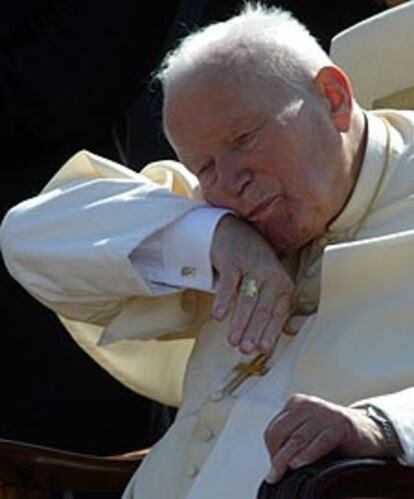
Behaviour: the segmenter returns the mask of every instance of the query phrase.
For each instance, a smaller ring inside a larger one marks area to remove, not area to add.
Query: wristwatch
[[[384,439],[384,447],[388,456],[397,458],[403,455],[403,449],[397,433],[391,421],[387,418],[383,412],[374,406],[369,405],[365,407],[367,416],[376,423]]]

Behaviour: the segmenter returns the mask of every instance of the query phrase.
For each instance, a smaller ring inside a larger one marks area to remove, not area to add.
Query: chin
[[[264,235],[275,249],[277,253],[288,254],[299,250],[306,245],[313,239],[313,235],[310,234],[309,231],[302,230],[300,231],[285,231],[284,233],[272,231]]]

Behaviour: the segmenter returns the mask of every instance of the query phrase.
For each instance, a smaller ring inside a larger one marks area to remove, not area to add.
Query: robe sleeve
[[[199,291],[168,285],[164,287],[162,293],[154,291],[131,263],[130,254],[145,240],[196,210],[207,207],[199,194],[197,180],[179,163],[166,161],[149,164],[140,174],[83,150],[70,159],[51,180],[40,195],[18,205],[7,214],[1,228],[1,243],[4,260],[11,274],[35,297],[58,314],[64,325],[77,343],[103,367],[122,383],[141,394],[171,405],[179,404],[186,363],[192,350],[193,340],[211,303],[211,296]]]
[[[47,306],[66,317],[105,326],[132,298],[155,296],[137,268],[133,268],[129,256],[147,238],[203,205],[200,201],[171,194],[166,186],[161,187],[144,175],[135,174],[130,177],[96,175],[94,179],[79,175],[60,185],[55,185],[38,196],[23,202],[11,210],[3,221],[1,238],[3,255],[10,273],[34,296]],[[94,164],[106,161],[84,154],[69,161],[64,170],[84,159]],[[164,294],[175,294],[180,291],[174,286],[164,287]]]
[[[410,466],[414,466],[414,388],[410,387],[400,391],[393,393],[363,400],[353,404],[353,407],[362,407],[371,405],[379,409],[389,420],[393,425],[401,444],[403,451],[403,455],[399,458],[400,464],[405,464]]]

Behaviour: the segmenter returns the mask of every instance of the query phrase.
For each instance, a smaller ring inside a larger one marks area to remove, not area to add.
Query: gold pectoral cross
[[[270,356],[262,353],[257,355],[251,362],[245,363],[241,363],[234,367],[235,375],[227,384],[223,389],[223,392],[229,394],[233,393],[242,383],[252,376],[263,376],[267,373],[269,369],[266,365],[267,361]]]

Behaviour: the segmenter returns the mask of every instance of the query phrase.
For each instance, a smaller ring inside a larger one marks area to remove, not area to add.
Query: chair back
[[[106,497],[120,497],[130,478],[149,450],[144,450],[116,456],[105,457],[80,454],[26,443],[0,439],[0,499],[35,499],[72,498],[78,493],[84,496],[102,499]]]
[[[345,71],[350,78],[354,93],[357,100],[365,109],[385,108],[406,109],[414,109],[414,2],[410,1],[397,7],[392,8],[359,23],[341,32],[332,39],[330,53],[332,60]]]

